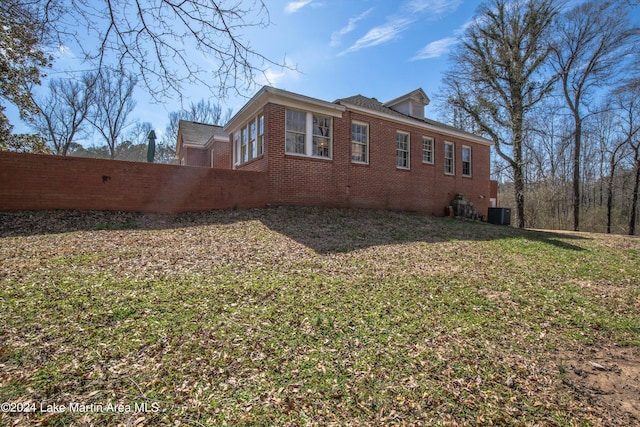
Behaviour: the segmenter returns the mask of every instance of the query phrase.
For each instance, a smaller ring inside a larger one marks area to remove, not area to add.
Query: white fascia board
[[[234,115],[224,128],[224,131],[229,134],[236,132],[240,126],[244,125],[247,121],[256,116],[264,107],[268,103],[278,104],[287,107],[325,115],[335,117],[342,117],[342,113],[346,110],[344,106],[294,93],[275,88],[268,86],[264,86],[252,99],[248,101],[236,115]]]
[[[430,103],[430,99],[422,89],[418,87],[418,89],[384,103],[382,104],[385,106],[394,105],[399,103],[403,101],[414,99],[420,102],[419,98],[425,98],[426,102],[425,106]]]
[[[303,109],[309,112],[313,112],[334,117],[342,117],[342,113],[347,109],[344,106],[330,102],[317,99],[302,95],[273,88],[268,88],[271,95],[268,101],[277,104],[293,108]]]
[[[216,135],[211,138],[204,144],[196,144],[184,143],[183,146],[189,148],[206,149],[210,148],[213,144],[215,142],[227,142],[229,141],[228,137],[226,138],[222,136]]]
[[[477,143],[482,145],[493,146],[493,142],[485,138],[481,137],[461,131],[456,131],[436,126],[423,122],[388,114],[352,104],[347,103],[343,103],[344,106],[351,110],[372,116],[374,116],[398,123],[421,128],[427,130]]]

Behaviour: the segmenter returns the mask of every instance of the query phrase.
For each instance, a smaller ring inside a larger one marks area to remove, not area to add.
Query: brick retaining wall
[[[265,173],[239,171],[122,161],[7,152],[0,152],[0,211],[64,209],[157,212],[181,212],[231,208],[254,208],[265,207],[268,202],[268,181]]]

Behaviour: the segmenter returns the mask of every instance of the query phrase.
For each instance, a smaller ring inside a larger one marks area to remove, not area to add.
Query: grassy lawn
[[[298,208],[273,208],[264,210],[220,211],[176,216],[64,212],[0,214],[0,402],[9,402],[9,410],[27,409],[30,413],[0,412],[0,425],[280,425],[561,425],[635,425],[634,414],[622,411],[572,381],[569,354],[602,348],[624,348],[637,362],[640,346],[640,238],[518,230],[488,224],[381,211]]]

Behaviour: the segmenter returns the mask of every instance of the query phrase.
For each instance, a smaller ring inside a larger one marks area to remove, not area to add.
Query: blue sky
[[[271,23],[267,28],[255,28],[245,32],[244,37],[258,52],[275,61],[286,62],[296,70],[271,67],[264,76],[258,76],[258,86],[246,90],[243,97],[233,96],[219,103],[236,111],[264,84],[329,101],[358,94],[377,98],[382,101],[390,100],[420,87],[433,99],[447,65],[448,54],[459,33],[472,18],[481,0],[266,0]],[[133,115],[141,121],[151,122],[158,132],[162,132],[168,121],[168,113],[181,108],[177,99],[168,99],[161,104],[153,103],[141,87],[136,92],[137,105]],[[52,77],[63,77],[65,71],[82,68],[71,48],[61,50],[53,69],[47,74]],[[186,103],[208,97],[205,88],[194,86],[185,88]],[[19,120],[15,108],[8,108],[9,117],[17,132],[30,132]],[[435,105],[425,111],[429,117],[436,117]]]
[[[481,0],[365,0],[355,1],[333,0],[268,1],[272,24],[269,28],[260,31],[252,41],[258,50],[277,60],[286,57],[286,63],[297,66],[297,71],[273,69],[268,72],[268,81],[259,81],[283,89],[329,101],[358,94],[377,98],[382,101],[390,100],[420,87],[432,98],[439,87],[443,71],[447,68],[449,51],[456,41],[456,37],[471,20]]]
[[[272,60],[286,63],[296,70],[271,67],[264,76],[258,76],[257,85],[244,91],[243,96],[233,96],[219,101],[202,86],[186,87],[184,92],[186,104],[209,98],[237,112],[262,85],[267,84],[286,90],[329,101],[358,94],[376,98],[384,102],[421,87],[434,102],[424,111],[428,118],[439,119],[435,99],[443,74],[450,66],[448,61],[449,53],[455,46],[458,37],[472,20],[481,0],[265,0],[271,23],[267,28],[249,28],[243,35],[254,49]],[[136,91],[137,106],[132,115],[140,121],[151,122],[157,133],[162,134],[168,121],[168,113],[182,108],[178,99],[167,99],[155,104],[140,86]],[[60,50],[53,70],[48,73],[51,77],[63,77],[65,72],[83,69],[71,47]],[[8,113],[16,132],[30,132],[27,127],[20,125],[15,108],[9,108]]]

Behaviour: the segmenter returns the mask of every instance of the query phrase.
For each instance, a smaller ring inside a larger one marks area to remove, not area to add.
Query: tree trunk
[[[518,164],[518,165],[514,167],[514,185],[516,206],[518,221],[518,228],[525,228],[525,214],[524,203],[525,199],[524,192],[524,181],[523,177],[522,164]]]
[[[576,127],[575,126],[574,145],[573,172],[573,207],[574,227],[574,231],[579,231],[579,222],[581,198],[580,191],[580,167],[581,145],[581,119],[576,113],[574,116]]]
[[[607,234],[611,233],[612,214],[613,200],[613,189],[615,166],[614,158],[613,155],[610,164],[610,175],[608,179],[607,186]]]
[[[514,91],[512,95],[515,110],[512,117],[513,139],[513,161],[512,165],[514,174],[514,185],[515,197],[518,221],[518,228],[525,228],[525,196],[524,173],[523,150],[523,131],[524,113],[522,109],[522,97],[520,91]]]
[[[632,201],[630,214],[629,221],[629,235],[635,235],[635,229],[637,209],[638,198],[639,194],[640,182],[640,158],[638,155],[638,151],[636,151],[635,160],[635,173],[634,186],[632,196]]]

